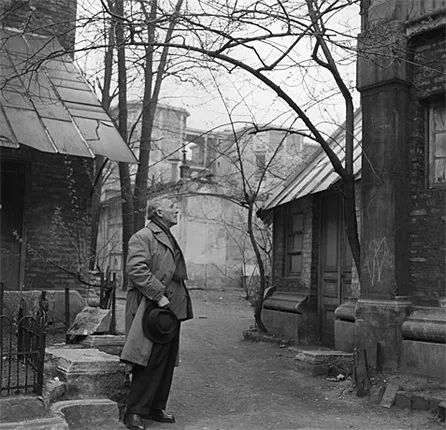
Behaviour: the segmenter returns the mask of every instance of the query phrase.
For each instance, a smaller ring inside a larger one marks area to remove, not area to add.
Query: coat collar
[[[171,251],[174,255],[174,250],[171,241],[164,231],[156,224],[152,222],[148,222],[146,226],[146,228],[147,228],[153,232],[154,236],[158,241],[162,243],[171,250]]]

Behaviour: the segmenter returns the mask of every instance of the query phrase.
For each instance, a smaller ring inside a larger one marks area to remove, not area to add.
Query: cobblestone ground
[[[294,364],[295,351],[273,344],[243,340],[243,332],[253,324],[253,310],[243,298],[241,291],[224,292],[192,290],[191,295],[194,302],[195,319],[184,323],[182,328],[181,363],[175,374],[168,410],[175,414],[177,422],[173,424],[160,424],[148,420],[147,429],[221,430],[226,429],[242,430],[267,429],[349,429],[416,430],[444,428],[431,413],[394,408],[386,409],[357,396],[352,390],[350,382],[333,382],[321,377],[312,377],[297,370]],[[124,301],[120,300],[118,306],[119,324],[123,324],[123,314]]]

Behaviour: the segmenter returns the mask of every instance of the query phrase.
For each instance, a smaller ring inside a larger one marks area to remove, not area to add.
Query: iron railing
[[[27,311],[27,305],[24,298],[20,299],[17,315],[6,315],[4,304],[4,285],[0,284],[0,291],[0,396],[5,396],[32,393],[38,395],[42,394],[44,374],[44,364],[46,340],[46,292],[42,291],[39,303],[39,310],[33,315]]]

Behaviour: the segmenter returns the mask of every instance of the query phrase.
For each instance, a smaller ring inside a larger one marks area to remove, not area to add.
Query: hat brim
[[[174,338],[178,331],[179,325],[178,320],[176,316],[170,309],[166,308],[159,308],[153,301],[149,301],[147,305],[146,309],[144,313],[142,323],[144,335],[153,342],[159,344],[165,344],[169,342]],[[168,313],[172,320],[172,325],[170,329],[166,331],[162,332],[158,329],[154,323],[154,321],[160,313]]]

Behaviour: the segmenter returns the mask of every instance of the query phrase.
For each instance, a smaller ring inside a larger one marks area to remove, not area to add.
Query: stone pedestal
[[[80,398],[96,398],[103,397],[118,401],[125,395],[128,382],[125,373],[125,365],[119,361],[119,357],[102,352],[97,349],[87,348],[46,348],[46,363],[50,366],[56,366],[56,373],[60,380],[67,384],[67,389],[71,397]],[[51,374],[51,368],[47,371]]]
[[[351,298],[339,306],[335,311],[335,349],[338,350],[348,352],[353,352],[355,345],[355,310],[357,299],[355,298]]]
[[[408,316],[411,306],[411,302],[403,298],[400,300],[382,300],[362,299],[358,300],[356,307],[355,322],[355,330],[356,346],[361,353],[366,352],[368,366],[389,371],[396,371],[400,364],[401,359],[402,343],[401,327],[403,322]]]

